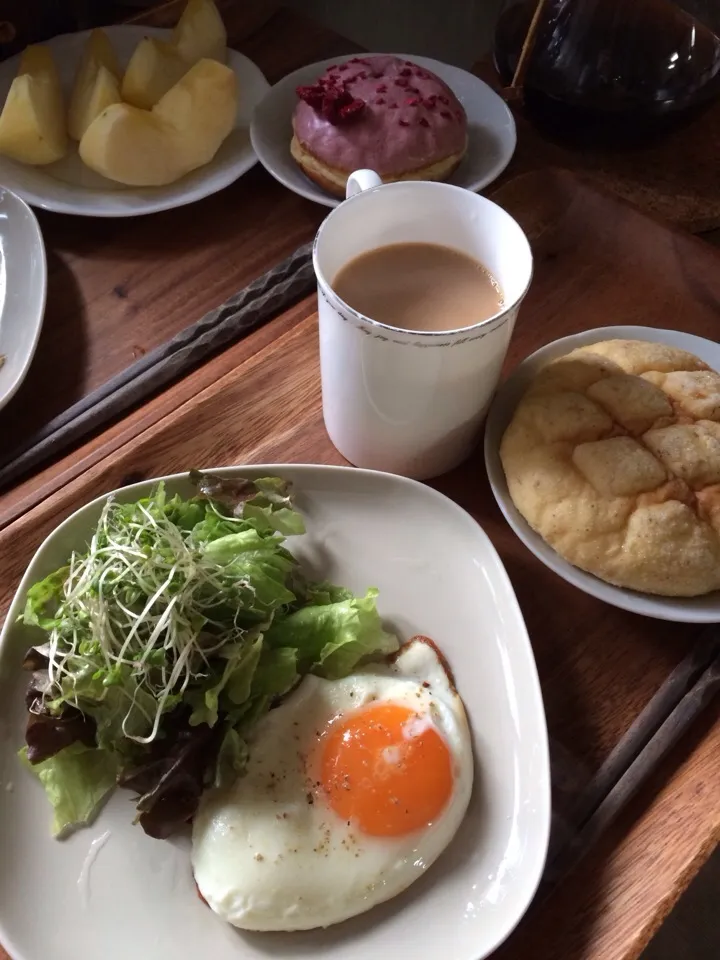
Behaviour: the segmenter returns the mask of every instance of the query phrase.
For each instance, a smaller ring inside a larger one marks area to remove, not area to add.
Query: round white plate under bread
[[[311,573],[363,592],[370,584],[380,588],[379,609],[385,623],[406,640],[420,631],[436,640],[454,672],[472,726],[476,781],[468,812],[453,842],[426,874],[400,896],[336,927],[291,934],[244,934],[220,920],[199,899],[191,876],[188,837],[158,842],[131,824],[135,811],[130,792],[118,790],[92,826],[59,843],[49,835],[51,812],[39,782],[16,759],[25,727],[23,655],[31,640],[29,630],[15,623],[29,586],[65,562],[72,549],[83,549],[97,522],[105,496],[87,505],[62,523],[39,549],[22,580],[0,637],[0,870],[0,941],[15,960],[179,960],[211,957],[215,960],[255,960],[276,956],[322,960],[358,960],[389,955],[395,960],[437,960],[439,946],[447,960],[483,960],[511,933],[533,897],[544,866],[550,823],[550,779],[545,715],[530,642],[510,581],[492,544],[478,524],[456,504],[427,486],[397,476],[349,468],[318,466],[258,465],[216,471],[232,476],[280,475],[292,480],[309,532],[289,544]],[[156,480],[120,489],[118,499],[129,501],[147,495]],[[194,494],[186,475],[165,478],[169,493]]]
[[[622,609],[646,616],[675,622],[702,623],[720,623],[720,591],[694,598],[674,598],[644,594],[612,585],[574,566],[565,560],[534,531],[515,507],[509,493],[499,453],[501,439],[528,384],[546,364],[580,347],[604,340],[619,339],[644,340],[668,344],[696,355],[716,371],[720,371],[720,344],[685,332],[638,326],[610,326],[595,329],[557,340],[541,348],[523,361],[499,390],[491,406],[486,425],[484,453],[486,467],[493,493],[504,516],[518,537],[539,560],[572,585],[597,598]]]
[[[511,112],[503,100],[483,81],[463,69],[426,57],[397,54],[438,75],[453,91],[464,107],[468,120],[468,150],[466,156],[447,182],[478,192],[498,177],[512,158],[516,145],[516,126]],[[298,86],[312,84],[331,64],[343,62],[349,58],[335,57],[303,67],[285,77],[273,86],[255,110],[251,126],[252,143],[259,160],[280,183],[301,196],[329,207],[336,207],[341,201],[308,179],[293,160],[290,151],[293,112],[298,101],[296,90]],[[368,57],[380,54],[363,54]]]
[[[0,185],[0,409],[8,403],[22,383],[30,367],[40,335],[45,308],[47,280],[46,258],[42,234],[34,214],[24,201]]]
[[[227,63],[234,71],[238,80],[239,102],[236,126],[211,162],[168,186],[140,188],[126,186],[109,180],[91,170],[82,163],[74,143],[64,158],[48,166],[25,165],[0,155],[0,182],[11,189],[33,206],[62,213],[99,217],[124,217],[148,214],[192,203],[217,192],[232,183],[254,166],[257,160],[249,138],[249,125],[253,109],[270,87],[259,68],[244,55],[229,48]],[[57,36],[47,42],[56,63],[67,102],[77,66],[90,31]],[[104,27],[122,67],[126,66],[139,41],[148,36],[168,40],[171,34],[169,30],[130,25]],[[18,69],[19,55],[0,63],[0,105],[4,104],[7,93]]]

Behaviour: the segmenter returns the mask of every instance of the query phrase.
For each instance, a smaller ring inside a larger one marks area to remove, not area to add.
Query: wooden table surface
[[[183,210],[139,220],[98,222],[43,216],[43,226],[53,268],[45,343],[25,399],[44,404],[45,417],[60,400],[42,386],[57,381],[67,400],[125,366],[134,348],[147,349],[193,320],[309,238],[325,212],[281,189],[258,169],[218,196]],[[94,495],[140,477],[223,463],[284,461],[343,462],[323,432],[320,410],[314,298],[308,298],[59,461],[0,497],[0,616],[4,612],[31,552],[60,519]],[[532,911],[497,955],[505,960],[634,960],[719,839],[717,788],[720,781],[720,718],[709,710],[613,827],[548,901]],[[653,624],[611,609],[567,587],[533,561],[502,520],[487,490],[480,460],[443,480],[440,486],[477,516],[494,541],[511,573],[536,649],[552,735],[590,770],[597,766],[689,644],[693,632],[667,624]],[[580,209],[580,222],[565,222],[561,250],[548,248],[513,344],[511,364],[539,344],[570,329],[616,320],[612,302],[596,300],[592,319],[579,312],[590,276],[588,263],[572,263],[572,282],[560,298],[553,258],[570,253],[586,219]],[[272,79],[304,62],[352,49],[349,44],[287,12],[270,13],[266,4],[243,3],[227,14],[238,46],[254,58]],[[699,296],[694,262],[704,257],[679,235],[664,234],[657,248],[683,273]],[[546,227],[542,203],[526,228],[538,238]],[[652,272],[653,261],[638,248],[637,263]],[[64,379],[57,356],[74,365]],[[17,418],[39,416],[17,405]],[[712,267],[709,260],[701,271],[705,282]],[[83,345],[82,362],[72,356]],[[610,225],[602,240],[612,240]],[[176,15],[177,3],[165,15]]]

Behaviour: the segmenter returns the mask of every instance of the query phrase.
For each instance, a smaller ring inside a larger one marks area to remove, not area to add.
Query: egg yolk
[[[403,705],[388,703],[377,703],[365,707],[334,722],[324,736],[321,747],[321,783],[328,805],[344,820],[352,820],[363,833],[374,836],[401,836],[426,827],[436,819],[449,801],[454,786],[450,750],[439,733],[417,714]]]

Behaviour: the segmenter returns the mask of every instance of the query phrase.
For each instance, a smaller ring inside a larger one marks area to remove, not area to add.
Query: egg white
[[[215,912],[236,927],[258,931],[287,931],[329,926],[362,912],[402,892],[434,862],[455,835],[468,806],[473,783],[473,761],[470,734],[464,708],[433,646],[416,639],[405,646],[393,663],[371,665],[340,681],[330,681],[308,675],[288,698],[261,721],[253,738],[247,773],[228,789],[208,791],[193,824],[192,867],[200,893]],[[333,719],[375,701],[389,701],[407,706],[439,731],[451,752],[454,780],[453,795],[436,822],[423,830],[403,837],[369,837],[341,818],[315,794],[306,763],[322,732]]]

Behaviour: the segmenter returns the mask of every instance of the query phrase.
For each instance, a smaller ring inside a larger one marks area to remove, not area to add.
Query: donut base
[[[324,163],[308,151],[300,142],[294,134],[289,147],[294,160],[308,178],[331,194],[344,199],[347,180],[352,170],[341,170]],[[442,181],[448,178],[458,166],[464,157],[466,150],[461,153],[451,155],[425,167],[395,175],[381,177],[384,183],[413,180],[434,181]]]

